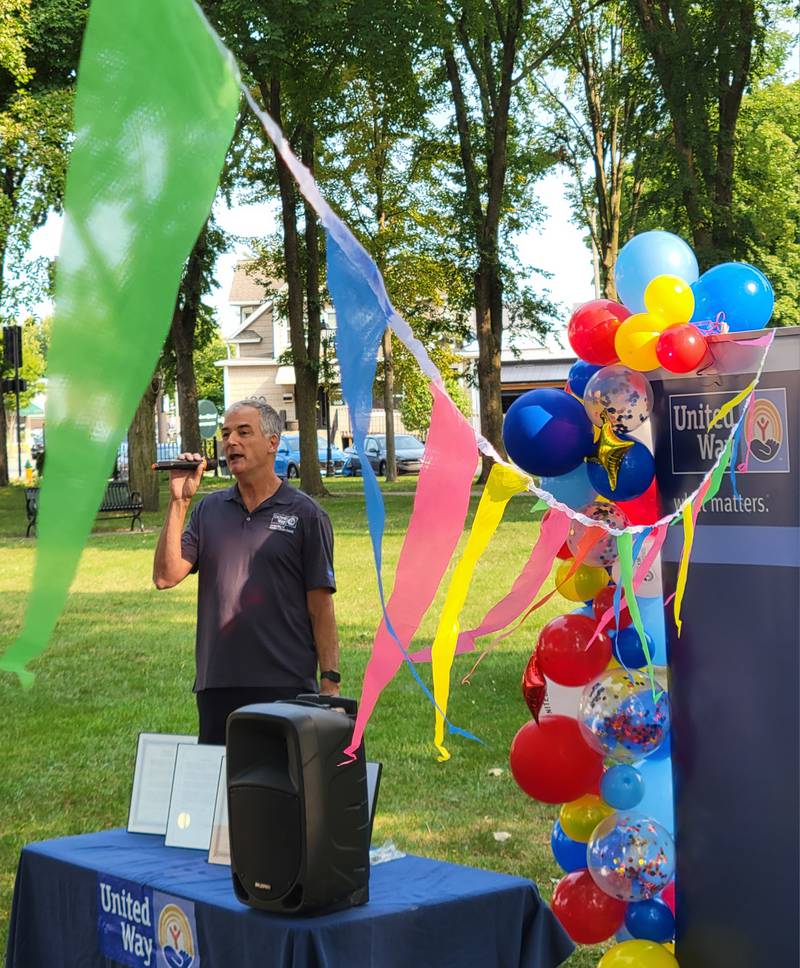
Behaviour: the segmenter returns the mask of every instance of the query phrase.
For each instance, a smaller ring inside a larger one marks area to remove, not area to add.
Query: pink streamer
[[[667,535],[668,527],[662,524],[653,528],[652,536],[653,540],[651,546],[634,575],[632,584],[635,592],[640,586],[661,550]],[[589,643],[590,646],[613,619],[615,614],[615,608],[611,607],[604,612],[600,619]],[[621,610],[626,602],[624,590],[621,599]]]
[[[508,594],[491,608],[476,628],[466,630],[460,634],[455,654],[462,654],[474,650],[477,638],[503,629],[521,614],[534,599],[551,571],[553,560],[565,542],[570,526],[569,518],[561,512],[553,510],[547,514],[542,522],[540,535],[528,559]],[[427,662],[431,660],[431,648],[412,654],[411,658],[416,662]]]
[[[477,454],[474,431],[442,388],[432,383],[433,409],[429,434],[426,442],[425,457],[417,485],[412,514],[401,550],[392,594],[387,605],[387,613],[397,639],[392,636],[383,619],[377,629],[370,658],[366,668],[353,740],[345,753],[351,757],[361,744],[364,730],[382,691],[395,675],[407,656],[406,650],[435,595],[462,533],[469,505],[471,486],[477,463]]]

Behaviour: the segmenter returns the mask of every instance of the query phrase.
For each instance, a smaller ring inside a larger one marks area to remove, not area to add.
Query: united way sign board
[[[679,639],[670,616],[667,623],[671,678],[677,853],[677,956],[682,968],[764,968],[800,964],[797,917],[800,906],[800,741],[800,476],[800,328],[777,333],[736,453],[735,487],[729,476],[699,516],[682,614],[684,628]],[[724,447],[740,413],[739,408],[709,432],[709,424],[721,406],[753,381],[763,350],[748,348],[745,339],[711,345],[718,365],[697,376],[653,375],[653,423],[658,485],[664,514],[695,490]],[[683,536],[679,526],[672,527],[661,558],[666,596],[674,590]]]

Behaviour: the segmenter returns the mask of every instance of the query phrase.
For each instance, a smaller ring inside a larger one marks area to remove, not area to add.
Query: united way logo
[[[761,463],[767,464],[776,459],[780,452],[784,439],[784,424],[778,407],[769,399],[762,397],[754,400],[751,413],[745,418],[747,447],[751,456]]]
[[[176,904],[166,904],[161,911],[158,922],[157,935],[159,948],[167,965],[171,968],[189,968],[195,963],[195,944],[192,928],[188,918],[182,909]]]

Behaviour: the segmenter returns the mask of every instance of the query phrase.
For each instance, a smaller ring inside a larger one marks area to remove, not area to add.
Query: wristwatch
[[[330,670],[325,670],[320,673],[320,679],[326,679],[338,685],[341,681],[341,676],[338,671]]]

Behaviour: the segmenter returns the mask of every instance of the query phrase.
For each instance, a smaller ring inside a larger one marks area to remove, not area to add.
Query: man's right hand
[[[205,468],[205,460],[199,453],[181,453],[177,459],[184,460],[200,461],[199,466],[193,470],[170,470],[170,495],[172,500],[190,501],[197,491]]]

